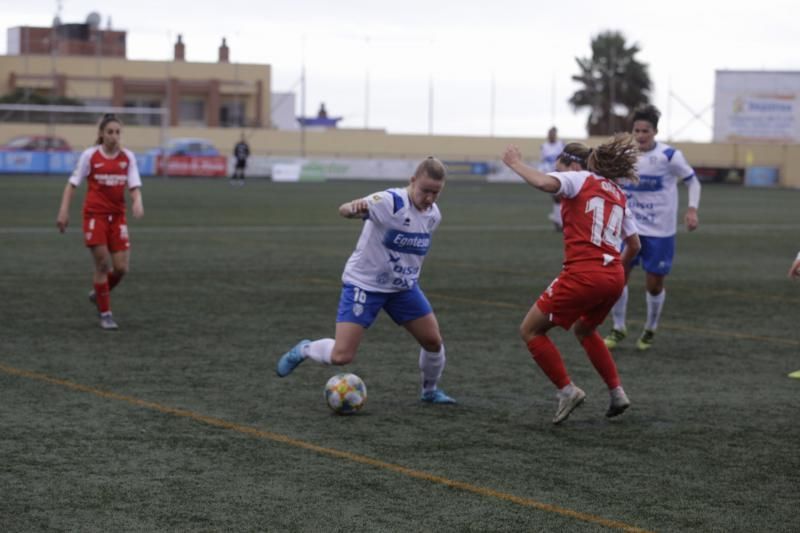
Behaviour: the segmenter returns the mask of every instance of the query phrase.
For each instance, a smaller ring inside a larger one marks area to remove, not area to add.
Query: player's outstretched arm
[[[361,198],[342,204],[339,208],[339,215],[345,218],[363,218],[369,212],[367,200],[362,198]]]
[[[69,223],[69,209],[74,192],[75,186],[68,182],[66,185],[62,195],[61,203],[57,217],[57,226],[60,232],[64,233]]]
[[[791,279],[796,279],[800,278],[800,252],[797,256],[793,262],[790,269],[789,268],[788,277]]]
[[[521,153],[518,147],[512,145],[507,147],[503,155],[503,161],[507,166],[521,177],[529,184],[536,188],[549,193],[555,193],[559,191],[561,185],[558,179],[543,173],[527,165],[523,162]]]
[[[132,208],[133,214],[135,218],[142,218],[144,214],[143,201],[141,191],[138,187],[131,190],[130,192],[132,200]]]

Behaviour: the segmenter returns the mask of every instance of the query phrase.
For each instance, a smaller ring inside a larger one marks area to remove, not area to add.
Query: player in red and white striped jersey
[[[622,178],[636,180],[635,168],[637,149],[631,135],[619,135],[593,151],[580,143],[569,143],[557,160],[557,171],[546,174],[524,164],[519,149],[513,145],[504,152],[503,161],[533,187],[560,196],[565,248],[565,258],[562,272],[541,295],[525,317],[520,327],[520,333],[535,361],[558,389],[558,407],[553,422],[561,423],[584,401],[585,393],[570,380],[559,351],[546,334],[555,325],[569,330],[575,324],[573,331],[610,391],[611,401],[606,416],[611,417],[621,414],[630,404],[624,391],[612,356],[596,329],[603,321],[625,286],[625,266],[635,256],[640,247],[636,226],[623,192],[615,181]],[[624,240],[624,252],[619,251]]]
[[[69,208],[75,189],[86,179],[89,185],[83,208],[83,228],[85,245],[90,249],[94,262],[93,289],[90,293],[90,300],[98,306],[101,328],[112,330],[118,328],[110,310],[110,292],[129,270],[130,244],[126,216],[125,189],[129,190],[132,200],[133,217],[141,218],[144,213],[141,191],[141,179],[134,154],[120,145],[121,121],[112,114],[105,114],[99,124],[96,145],[84,151],[81,155],[75,170],[65,186],[57,219],[57,226],[63,234],[69,223]]]

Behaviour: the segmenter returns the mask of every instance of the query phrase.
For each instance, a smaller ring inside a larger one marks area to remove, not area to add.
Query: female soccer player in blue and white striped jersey
[[[649,105],[635,111],[633,119],[633,134],[640,150],[636,170],[640,178],[637,184],[623,185],[628,200],[627,205],[633,213],[639,232],[642,249],[632,262],[633,267],[641,263],[646,275],[646,293],[647,317],[643,332],[637,342],[637,349],[646,350],[651,348],[665,300],[664,282],[671,269],[675,251],[678,211],[678,198],[677,183],[682,181],[688,188],[688,207],[683,218],[688,231],[694,231],[699,225],[698,212],[701,190],[700,182],[680,150],[655,140],[660,113],[654,106]],[[605,339],[606,345],[613,350],[626,336],[626,313],[628,293],[627,285],[619,300],[612,310],[613,329]]]
[[[422,383],[421,400],[428,403],[451,404],[456,402],[437,386],[446,363],[445,351],[438,323],[431,306],[418,284],[423,262],[431,243],[431,237],[442,219],[436,201],[445,185],[446,167],[436,158],[428,157],[419,164],[407,187],[388,189],[340,205],[339,214],[344,217],[364,220],[362,231],[355,249],[346,263],[342,277],[343,285],[337,314],[335,339],[324,338],[313,341],[302,340],[279,359],[276,369],[278,376],[285,377],[307,358],[324,364],[345,365],[352,362],[365,332],[383,308],[396,323],[403,326],[420,344],[419,365]]]

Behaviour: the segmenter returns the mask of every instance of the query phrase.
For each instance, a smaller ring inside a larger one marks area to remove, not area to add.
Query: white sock
[[[438,352],[429,352],[422,348],[420,349],[419,366],[422,384],[422,388],[423,392],[429,392],[435,390],[442,375],[446,362],[445,349],[443,344]]]
[[[564,397],[571,395],[574,391],[575,385],[571,382],[559,390],[558,391],[559,396]]]
[[[646,293],[647,310],[647,321],[644,328],[651,331],[657,330],[658,323],[664,304],[666,291],[662,289],[662,292],[654,296],[649,293]]]
[[[621,385],[609,390],[610,395],[612,399],[616,400],[625,397],[625,393]]]
[[[618,300],[613,306],[611,311],[613,322],[613,328],[620,331],[625,331],[626,321],[626,314],[628,298],[628,288],[626,284]]]
[[[303,348],[303,356],[318,362],[329,365],[331,364],[331,354],[336,340],[329,338],[318,339],[307,344]]]

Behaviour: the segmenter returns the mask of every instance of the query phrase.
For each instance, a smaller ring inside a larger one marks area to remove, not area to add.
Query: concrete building
[[[189,62],[185,60],[186,45],[179,34],[175,44],[173,61],[133,61],[126,58],[126,31],[101,30],[90,14],[90,21],[82,24],[56,24],[51,28],[17,27],[8,30],[9,54],[0,58],[0,95],[9,94],[19,91],[73,98],[87,105],[123,107],[164,107],[170,109],[169,126],[269,128],[271,69],[267,64],[239,64],[230,62],[230,48],[222,37],[217,63]],[[142,125],[152,125],[150,116],[141,116]]]

